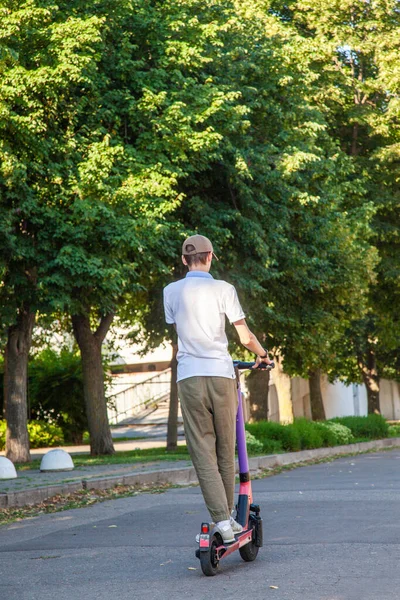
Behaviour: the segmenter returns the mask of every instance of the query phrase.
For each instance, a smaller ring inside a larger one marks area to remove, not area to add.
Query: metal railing
[[[133,417],[148,407],[152,406],[168,399],[170,393],[171,369],[169,368],[127,388],[108,397],[108,415],[110,424],[117,424],[130,417]]]

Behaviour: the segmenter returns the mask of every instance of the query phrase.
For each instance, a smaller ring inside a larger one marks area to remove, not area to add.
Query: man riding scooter
[[[242,532],[242,526],[234,520],[231,514],[234,506],[235,462],[235,427],[237,404],[236,380],[232,359],[228,352],[228,343],[225,331],[225,316],[235,327],[243,346],[257,355],[255,369],[261,362],[271,364],[268,354],[248,327],[234,287],[225,281],[214,279],[210,272],[212,261],[215,257],[210,240],[202,235],[194,235],[185,240],[182,249],[182,261],[189,268],[185,278],[170,284],[164,289],[164,306],[166,322],[175,326],[178,336],[178,390],[181,406],[187,445],[211,519],[216,525],[225,544],[235,542],[235,534]]]

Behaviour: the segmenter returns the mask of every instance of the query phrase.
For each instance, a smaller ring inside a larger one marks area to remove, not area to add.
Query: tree
[[[177,359],[178,345],[176,339],[172,344],[171,374],[170,400],[167,428],[167,450],[175,450],[177,447],[177,430],[178,408],[179,404],[177,382]]]
[[[214,168],[190,181],[184,191],[187,198],[179,209],[182,221],[208,231],[223,259],[216,268],[223,278],[231,277],[240,290],[242,303],[250,312],[250,324],[265,332],[265,345],[277,347],[285,358],[285,369],[292,375],[310,376],[319,384],[318,370],[332,368],[336,344],[349,321],[365,311],[365,294],[374,260],[368,241],[371,210],[360,201],[364,192],[362,183],[350,160],[329,135],[323,112],[316,105],[310,93],[316,78],[305,41],[294,31],[282,25],[279,18],[266,12],[264,3],[242,3],[235,8],[241,17],[229,25],[230,44],[225,38],[220,60],[224,81],[237,88],[246,126],[226,135],[223,155]],[[315,416],[323,417],[319,385],[312,385],[312,404],[316,405]]]
[[[234,108],[235,93],[207,80],[204,69],[219,42],[217,36],[220,9],[213,4],[190,1],[178,6],[173,1],[150,7],[144,0],[130,3],[122,1],[75,5],[74,10],[106,17],[102,28],[103,46],[99,49],[98,76],[91,79],[85,90],[86,102],[78,102],[73,125],[74,143],[63,178],[62,200],[64,207],[59,219],[48,225],[48,234],[54,242],[53,259],[42,284],[55,304],[70,312],[75,335],[81,351],[92,454],[111,453],[112,445],[106,422],[106,411],[101,366],[102,342],[116,313],[130,323],[140,313],[143,291],[168,270],[162,256],[171,256],[170,231],[174,236],[174,219],[164,218],[181,202],[180,183],[196,172],[204,170],[218,154],[222,143],[221,127],[234,127],[242,119],[240,107]]]
[[[187,176],[187,171],[205,168],[222,142],[213,127],[234,111],[231,105],[234,97],[219,87],[204,81],[203,68],[208,59],[206,49],[214,44],[214,25],[211,18],[204,25],[196,16],[200,8],[199,1],[180,6],[172,2],[151,7],[144,2],[65,3],[54,9],[43,8],[40,2],[31,6],[29,13],[8,10],[4,30],[18,50],[23,47],[26,64],[21,68],[32,78],[23,90],[27,98],[25,123],[35,116],[38,126],[34,138],[27,136],[24,151],[36,169],[35,176],[23,180],[25,196],[32,200],[27,210],[16,219],[8,205],[4,214],[11,222],[6,230],[8,235],[15,221],[18,239],[25,234],[32,264],[29,271],[32,290],[27,291],[25,264],[19,269],[8,260],[7,271],[13,277],[19,274],[31,306],[36,291],[39,299],[32,310],[67,311],[72,315],[73,328],[81,351],[92,454],[113,452],[112,442],[107,422],[100,348],[114,314],[130,301],[135,302],[144,283],[166,268],[157,256],[169,224],[163,217],[181,201],[176,183]],[[21,18],[27,25],[17,42],[10,37],[8,25],[16,27]],[[12,194],[17,196],[17,185],[22,185],[15,168]],[[19,97],[17,92],[9,98],[10,112]],[[17,138],[9,136],[9,144],[15,153]],[[186,24],[187,10],[194,18]],[[210,18],[216,10],[210,2]],[[6,241],[11,250],[14,238]],[[46,70],[47,62],[55,68]],[[33,104],[38,114],[30,111]],[[48,102],[50,90],[54,97]]]
[[[250,372],[247,378],[247,388],[249,393],[250,417],[252,421],[267,420],[269,415],[269,381],[270,375],[268,371],[262,371],[255,370]]]
[[[54,200],[54,190],[59,187],[66,147],[73,143],[68,126],[73,118],[76,90],[83,85],[93,62],[93,47],[99,40],[99,18],[74,18],[46,2],[34,1],[24,5],[6,0],[1,7],[0,36],[0,103],[2,117],[0,123],[0,237],[2,285],[0,290],[3,326],[7,332],[5,351],[5,398],[7,425],[6,455],[13,461],[25,462],[30,459],[26,424],[27,420],[26,391],[27,363],[36,312],[47,306],[47,298],[41,286],[41,276],[50,257],[49,251],[52,241],[43,230],[43,224],[52,219],[58,208]]]
[[[400,258],[398,241],[399,213],[398,178],[398,147],[399,139],[397,93],[399,86],[399,74],[396,58],[399,48],[398,34],[400,23],[398,4],[395,0],[361,3],[350,0],[338,3],[334,0],[326,2],[308,2],[300,0],[283,6],[276,2],[273,7],[281,12],[282,19],[292,24],[314,49],[313,67],[317,77],[318,86],[311,92],[314,100],[325,114],[330,135],[338,139],[342,148],[350,157],[356,175],[362,182],[364,189],[364,203],[373,207],[374,213],[372,242],[380,253],[376,279],[371,280],[367,315],[350,323],[341,346],[345,349],[341,357],[339,374],[343,375],[344,365],[348,364],[347,378],[354,378],[353,364],[357,363],[368,393],[368,412],[379,411],[379,376],[395,365],[390,358],[400,346],[398,331],[399,264]]]
[[[213,266],[213,273],[236,284],[244,307],[250,311],[250,323],[264,331],[265,344],[275,346],[284,354],[287,371],[292,374],[310,376],[313,383],[311,387],[315,419],[324,417],[318,375],[320,368],[331,369],[335,361],[335,346],[352,317],[365,313],[365,292],[375,260],[368,241],[371,210],[362,201],[364,189],[351,161],[328,134],[328,127],[322,111],[316,106],[309,91],[316,77],[303,40],[297,33],[284,27],[278,17],[267,14],[264,3],[242,3],[235,4],[235,14],[228,17],[216,54],[207,64],[206,76],[233,93],[235,112],[243,117],[233,128],[227,121],[219,129],[223,142],[216,157],[203,169],[191,170],[186,178],[178,181],[183,200],[172,213],[187,234],[197,230],[211,237],[221,261]],[[154,314],[162,317],[162,310],[156,302]],[[154,331],[154,322],[147,330]],[[172,271],[173,278],[179,271]]]

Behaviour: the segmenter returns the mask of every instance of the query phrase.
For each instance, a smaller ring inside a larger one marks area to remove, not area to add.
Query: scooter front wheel
[[[217,539],[215,535],[210,538],[210,545],[207,551],[201,550],[200,553],[200,562],[202,571],[204,575],[208,576],[212,576],[216,575],[218,571],[219,561],[217,550],[219,544]]]

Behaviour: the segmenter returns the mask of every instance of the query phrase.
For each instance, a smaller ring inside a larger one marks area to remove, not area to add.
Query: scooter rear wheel
[[[258,554],[259,548],[256,544],[255,539],[255,528],[256,526],[254,521],[251,518],[249,524],[252,529],[252,540],[247,544],[239,548],[239,552],[243,560],[247,562],[251,562],[255,560]]]
[[[215,535],[210,539],[210,548],[206,551],[200,551],[200,562],[202,571],[204,575],[208,576],[212,576],[216,575],[218,571],[219,561],[217,553],[218,541]]]

